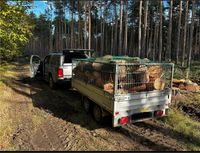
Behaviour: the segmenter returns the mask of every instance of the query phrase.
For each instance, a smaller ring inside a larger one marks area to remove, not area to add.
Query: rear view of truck
[[[112,116],[113,127],[122,126],[123,124],[136,122],[154,118],[166,116],[171,101],[173,70],[175,66],[171,63],[153,63],[148,61],[127,57],[109,57],[108,59],[94,58],[89,59],[85,60],[73,60],[73,68],[72,87],[76,88],[83,96],[83,101],[84,107],[86,111],[92,109],[95,120],[100,121],[102,120],[104,116],[108,114]]]

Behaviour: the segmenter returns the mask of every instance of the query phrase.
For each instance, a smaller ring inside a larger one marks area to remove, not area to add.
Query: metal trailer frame
[[[163,112],[163,116],[167,116],[167,111],[171,102],[171,100],[172,88],[170,88],[164,90],[158,91],[158,90],[138,92],[136,93],[129,93],[125,95],[123,95],[117,94],[118,75],[119,69],[120,64],[113,64],[116,65],[115,74],[114,88],[114,92],[115,93],[111,94],[93,85],[86,83],[83,81],[79,80],[72,76],[72,87],[76,89],[84,96],[85,96],[98,105],[107,112],[112,115],[112,123],[113,127],[117,127],[123,125],[119,123],[119,120],[124,117],[128,117],[130,123],[147,120],[150,119],[157,118],[154,113],[158,110],[162,110]],[[172,82],[173,77],[174,73],[174,64],[172,63],[144,63],[142,64],[149,65],[158,65],[162,66],[164,65],[171,66],[171,82],[170,86],[172,87]],[[141,65],[141,63],[125,63],[128,65]],[[76,65],[75,62],[79,61],[83,61],[79,59],[80,60],[73,60],[73,69]],[[98,62],[101,63],[103,62]],[[113,63],[108,63],[111,64]]]

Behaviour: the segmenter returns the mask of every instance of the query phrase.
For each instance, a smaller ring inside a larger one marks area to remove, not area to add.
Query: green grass
[[[178,137],[177,141],[188,148],[188,150],[195,151],[199,151],[200,149],[200,124],[199,122],[192,119],[190,117],[183,114],[177,110],[173,109],[170,109],[168,117],[167,116],[164,120],[164,123],[168,125],[172,128],[172,131],[171,131],[174,136]]]
[[[14,65],[7,63],[2,63],[4,64],[0,64],[0,72],[5,72],[9,70],[10,70],[15,67]]]

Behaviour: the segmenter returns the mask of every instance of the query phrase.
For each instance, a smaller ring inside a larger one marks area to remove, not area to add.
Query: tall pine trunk
[[[165,61],[166,59],[167,61],[167,57],[170,62],[171,60],[171,40],[172,36],[171,38],[172,32],[172,14],[173,4],[173,0],[170,0],[170,4],[169,15],[169,22],[168,31],[168,35],[167,42],[168,40],[167,44],[167,48],[166,55],[169,55],[167,56],[166,57]]]
[[[114,43],[114,47],[115,45],[114,50],[115,50],[114,55],[117,55],[118,54],[117,49],[118,51],[118,21],[117,8],[117,0],[115,0],[115,9],[114,7],[115,13],[115,30]]]
[[[147,56],[146,49],[146,44],[147,30],[147,22],[148,8],[148,0],[145,0],[144,9],[144,27],[143,42],[142,48],[143,56],[145,53],[145,58]]]
[[[119,40],[119,55],[123,54],[122,53],[122,26],[123,12],[123,0],[120,0],[120,27]]]
[[[71,4],[72,8],[71,14],[72,18],[71,23],[71,48],[74,48],[74,2],[75,1],[71,0]]]
[[[176,63],[178,63],[179,59],[180,45],[180,34],[181,24],[182,10],[182,0],[180,0],[179,9],[179,14],[178,27],[177,38],[177,42],[176,57]]]
[[[88,22],[89,26],[88,24],[89,30],[89,36],[88,45],[88,49],[91,49],[91,11],[90,4],[90,0],[88,2],[88,12],[89,24]]]
[[[126,6],[125,11],[125,26],[124,24],[125,28],[125,30],[124,34],[125,32],[124,37],[124,54],[127,55],[127,41],[128,37],[127,39],[128,35],[127,36],[128,28],[128,0],[125,0],[125,8]]]
[[[142,0],[139,0],[139,19],[138,32],[138,55],[140,58],[141,54],[141,27],[142,13]]]
[[[84,47],[86,50],[87,46],[87,1],[85,0],[84,3]]]
[[[186,0],[186,10],[185,15],[185,19],[184,23],[185,21],[184,28],[184,32],[183,43],[183,47],[182,58],[181,65],[184,66],[185,65],[185,61],[183,60],[185,60],[185,56],[186,44],[186,40],[187,30],[187,26],[188,12],[188,0]]]
[[[190,69],[191,61],[191,56],[193,45],[193,35],[194,25],[195,11],[195,0],[192,0],[192,17],[190,31],[190,35],[189,46],[188,61],[187,65]]]
[[[160,22],[159,27],[159,61],[161,61],[162,55],[162,13],[163,15],[162,11],[163,13],[162,0],[160,0],[159,7]]]

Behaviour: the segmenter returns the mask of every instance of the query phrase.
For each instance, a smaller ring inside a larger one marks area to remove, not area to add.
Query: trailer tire
[[[89,113],[91,109],[91,104],[90,100],[86,97],[83,97],[82,102],[83,102],[83,106],[86,113]]]
[[[49,79],[49,86],[51,89],[55,89],[55,84],[53,80],[53,78],[50,74]]]
[[[97,105],[94,105],[93,110],[93,116],[96,122],[100,123],[101,124],[103,120],[103,114],[101,109],[102,108]]]

